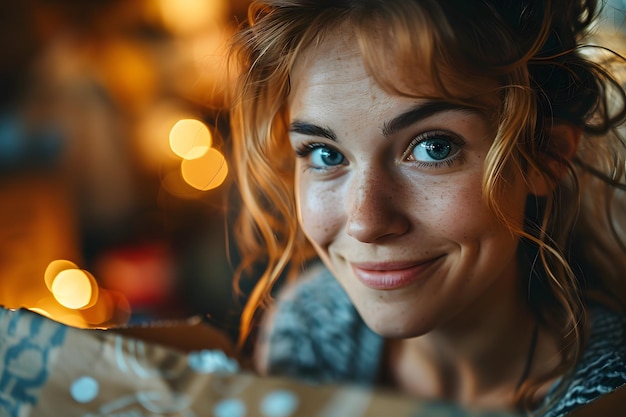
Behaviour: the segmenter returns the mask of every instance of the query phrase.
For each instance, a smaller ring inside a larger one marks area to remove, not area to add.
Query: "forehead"
[[[354,37],[344,32],[337,32],[326,36],[323,41],[315,45],[308,47],[296,61],[290,75],[291,79],[292,92],[291,97],[297,96],[304,90],[330,84],[341,84],[353,80],[364,80],[370,78],[365,69],[362,60],[362,56]]]
[[[307,68],[313,65],[326,65],[351,58],[363,58],[354,34],[345,29],[329,32],[317,42],[305,48],[300,56],[296,61],[294,67],[293,72],[306,71]]]
[[[306,49],[296,61],[290,74],[291,88],[289,99],[289,106],[292,110],[313,105],[317,102],[325,102],[337,100],[343,100],[345,105],[350,105],[349,100],[368,98],[370,99],[386,97],[390,99],[393,95],[386,91],[368,71],[356,38],[352,33],[343,30],[334,32],[328,35],[320,42]],[[413,89],[414,98],[402,97],[402,101],[413,102],[418,96],[434,96],[434,90],[420,69],[416,68],[414,72],[416,79],[424,79],[419,83],[414,83]],[[394,65],[390,64],[386,69],[390,74],[394,73]],[[398,74],[395,79],[398,84],[400,79]],[[346,95],[346,90],[352,94]],[[387,75],[393,79],[393,75]],[[394,98],[400,99],[398,95]]]
[[[441,100],[460,104],[496,114],[502,103],[499,80],[491,78],[486,75],[471,75],[465,72],[460,62],[456,67],[449,63],[435,62],[429,52],[421,49],[419,40],[415,41],[414,48],[399,55],[391,51],[380,52],[380,48],[384,47],[384,43],[366,41],[371,49],[372,45],[377,45],[376,51],[367,50],[365,56],[354,33],[347,24],[327,34],[323,38],[304,49],[296,59],[290,74],[291,91],[288,104],[292,109],[296,97],[306,90],[309,95],[317,88],[324,86],[343,86],[347,83],[366,85],[370,94],[374,95],[379,93],[416,100]],[[431,74],[432,68],[437,68],[436,81]]]

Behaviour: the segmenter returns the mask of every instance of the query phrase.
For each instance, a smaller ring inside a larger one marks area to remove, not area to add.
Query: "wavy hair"
[[[561,364],[535,380],[527,379],[519,390],[515,406],[527,409],[536,390],[541,383],[572,370],[585,344],[586,304],[591,297],[623,306],[625,294],[623,272],[626,268],[625,190],[626,142],[618,130],[626,118],[626,92],[611,74],[609,62],[597,63],[586,50],[604,50],[598,46],[585,48],[582,44],[600,8],[596,0],[265,0],[252,3],[247,20],[233,40],[232,63],[240,72],[233,94],[230,114],[234,156],[242,206],[235,232],[243,257],[236,277],[257,266],[263,268],[242,315],[240,341],[247,339],[259,307],[269,299],[272,286],[282,276],[294,277],[315,254],[297,224],[294,185],[294,156],[288,140],[288,101],[292,66],[305,51],[341,26],[354,32],[369,72],[382,87],[395,94],[413,97],[416,67],[434,82],[436,98],[481,108],[492,114],[497,133],[485,161],[482,191],[486,205],[522,242],[519,256],[525,269],[520,286],[540,324],[550,329],[562,351]],[[500,208],[512,170],[518,170],[527,180],[530,171],[539,173],[554,190],[545,197],[529,199],[524,226],[516,225]],[[583,139],[573,160],[562,159],[551,133],[552,127],[563,122],[581,130]],[[400,77],[392,76],[387,69],[391,60],[401,72]],[[499,99],[495,105],[482,99],[495,93]],[[567,172],[554,169],[554,161]],[[614,215],[618,209],[623,218]]]

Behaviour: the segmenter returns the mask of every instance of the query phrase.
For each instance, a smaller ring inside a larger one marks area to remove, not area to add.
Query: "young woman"
[[[242,70],[231,111],[234,154],[244,206],[236,229],[244,256],[242,270],[259,264],[266,265],[243,316],[242,339],[247,337],[259,311],[265,313],[254,359],[260,372],[287,375],[320,382],[376,384],[396,388],[420,398],[450,400],[469,406],[523,410],[554,417],[626,383],[626,319],[622,314],[626,265],[625,188],[626,142],[617,130],[626,118],[626,94],[605,65],[595,64],[579,45],[598,11],[597,1],[558,0],[273,0],[253,3],[248,22],[236,37],[233,56]],[[282,274],[299,277],[283,289],[270,310],[259,309]]]

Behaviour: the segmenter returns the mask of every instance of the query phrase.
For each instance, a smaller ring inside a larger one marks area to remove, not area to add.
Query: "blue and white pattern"
[[[193,352],[186,355],[148,345],[142,341],[117,335],[94,332],[92,336],[26,310],[9,310],[0,308],[0,417],[25,417],[33,415],[41,415],[43,404],[50,404],[48,388],[60,399],[54,403],[55,407],[76,407],[67,401],[74,402],[83,410],[82,417],[126,416],[166,416],[197,417],[192,405],[193,398],[187,393],[173,388],[180,382],[197,375],[215,374],[214,386],[220,381],[217,375],[226,377],[239,371],[238,363],[220,350],[205,350]],[[223,383],[215,391],[223,390],[233,384]],[[57,415],[55,410],[46,410],[45,415]],[[219,395],[232,395],[232,388]],[[79,339],[80,347],[72,345]],[[78,353],[72,349],[82,349]]]
[[[589,403],[601,395],[606,394],[626,384],[626,317],[612,313],[604,309],[597,307],[591,309],[591,331],[586,349],[572,376],[572,377],[562,382],[567,385],[561,398],[557,399],[543,417],[559,417],[564,416],[579,406]]]
[[[0,309],[0,417],[19,417],[28,415],[31,409],[36,403],[41,390],[49,378],[49,364],[53,362],[64,340],[67,328],[60,324],[43,318],[33,313],[22,315],[14,314],[10,310]]]

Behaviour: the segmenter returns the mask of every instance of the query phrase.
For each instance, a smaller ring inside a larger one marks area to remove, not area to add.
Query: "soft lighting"
[[[52,284],[55,279],[59,273],[65,270],[78,268],[76,264],[68,260],[64,260],[60,259],[51,262],[46,269],[44,275],[45,284],[50,291],[52,291]]]
[[[191,160],[183,160],[181,164],[181,172],[184,180],[193,187],[199,190],[205,191],[213,189],[220,186],[224,181],[228,174],[228,165],[223,155],[217,149],[210,148],[205,155],[199,158]]]
[[[175,295],[174,287],[176,282],[177,274],[172,253],[168,242],[154,240],[149,243],[116,248],[116,249],[102,253],[96,263],[96,270],[103,286],[109,290],[117,291],[123,294],[129,304],[135,308],[154,308],[169,303]]]
[[[210,131],[204,123],[195,119],[184,119],[177,121],[170,131],[169,135],[169,139],[171,150],[183,159],[196,159],[205,155],[212,144],[212,137]]]
[[[164,25],[173,32],[180,34],[188,34],[203,30],[208,25],[212,23],[218,22],[224,18],[226,9],[226,2],[222,0],[159,0],[161,15]]]
[[[137,153],[144,168],[154,172],[161,172],[162,169],[169,167],[173,168],[178,166],[180,162],[180,157],[173,152],[169,143],[168,137],[168,133],[177,121],[190,117],[191,109],[176,101],[168,101],[164,100],[155,104],[139,121],[135,132],[136,134]]]
[[[92,306],[83,310],[82,311],[82,315],[85,321],[92,326],[100,326],[109,323],[112,319],[115,312],[115,303],[109,291],[101,289],[99,292],[99,296],[96,303]]]
[[[71,309],[83,309],[92,306],[98,298],[98,286],[93,276],[85,270],[77,269],[67,269],[58,273],[52,282],[51,287],[51,291],[57,301],[62,305]]]
[[[57,322],[70,326],[80,328],[86,328],[90,327],[88,323],[83,318],[80,310],[69,309],[58,302],[51,293],[48,297],[44,297],[37,301],[36,305],[29,307],[29,310],[33,311]]]
[[[107,90],[117,99],[116,103],[124,106],[124,110],[135,112],[142,112],[152,104],[159,88],[159,80],[154,59],[141,44],[124,39],[106,42],[105,47],[99,49],[97,60],[98,70],[105,83]]]
[[[164,175],[161,181],[161,186],[164,191],[173,196],[186,199],[198,199],[204,196],[203,192],[190,186],[182,177],[180,167],[177,167]]]
[[[53,315],[51,313],[44,309],[36,307],[31,307],[27,309],[45,317],[53,319]]]

